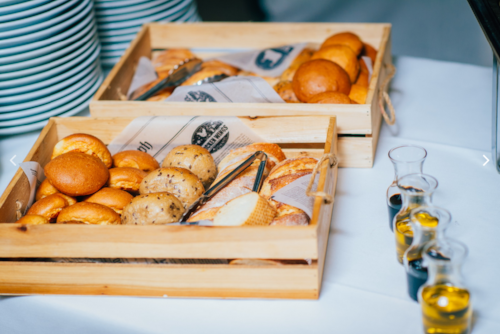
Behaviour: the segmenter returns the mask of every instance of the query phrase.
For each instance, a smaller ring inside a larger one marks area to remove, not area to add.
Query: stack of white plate
[[[91,98],[102,82],[103,78],[99,61],[100,48],[94,14],[92,0],[59,0],[55,1],[45,0],[8,0],[0,2],[0,135],[20,133],[42,128],[51,116],[71,116],[87,108]]]
[[[101,58],[103,66],[108,67],[112,67],[120,58],[144,23],[153,22],[191,22],[200,21],[194,0],[95,0],[96,17],[101,45],[102,47]]]

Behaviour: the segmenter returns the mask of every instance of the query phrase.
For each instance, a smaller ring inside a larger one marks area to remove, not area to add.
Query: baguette
[[[276,210],[271,206],[269,202],[255,192],[251,192],[238,197],[230,201],[219,209],[213,220],[214,226],[261,226],[269,225],[275,216]]]

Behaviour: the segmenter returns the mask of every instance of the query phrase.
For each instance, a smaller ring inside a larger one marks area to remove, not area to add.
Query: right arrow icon
[[[484,154],[483,156],[486,160],[484,164],[482,165],[484,166],[490,161]]]

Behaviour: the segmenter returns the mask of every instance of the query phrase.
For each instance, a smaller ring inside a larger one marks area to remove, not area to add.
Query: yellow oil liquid
[[[470,329],[472,310],[470,303],[470,295],[468,290],[456,287],[444,285],[437,285],[435,286],[423,287],[421,301],[423,320],[424,332],[428,334],[468,334]]]
[[[397,258],[400,263],[403,264],[403,258],[406,251],[410,246],[413,240],[413,232],[412,227],[410,222],[409,213],[412,210],[410,209],[404,214],[399,216],[402,218],[397,218],[394,231],[395,232],[396,246]],[[423,212],[415,215],[416,218],[422,226],[427,227],[436,227],[440,221],[438,219],[425,212]]]

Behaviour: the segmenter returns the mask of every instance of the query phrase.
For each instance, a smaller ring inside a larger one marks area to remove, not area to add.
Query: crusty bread
[[[281,149],[277,144],[267,143],[255,143],[250,145],[233,150],[219,163],[218,167],[219,173],[223,173],[225,168],[231,165],[239,162],[240,164],[247,158],[254,153],[258,151],[262,151],[266,153],[268,157],[268,162],[270,169],[276,164],[286,159],[285,155]],[[257,160],[256,165],[260,164]]]
[[[296,72],[292,82],[292,86],[296,96],[301,102],[306,102],[314,95],[328,91],[338,91],[347,95],[350,91],[351,81],[347,72],[339,65],[331,61],[323,59],[315,59],[306,62],[299,67]]]
[[[304,48],[299,55],[295,58],[291,64],[282,74],[280,78],[281,81],[292,81],[296,71],[303,63],[310,60],[315,50],[314,50],[310,48]]]
[[[120,216],[113,210],[106,206],[94,203],[85,202],[81,202],[67,207],[62,210],[57,218],[57,224],[80,224],[103,225],[112,225],[121,224]]]
[[[23,224],[38,225],[45,224],[49,224],[50,222],[47,218],[41,215],[31,214],[27,214],[16,221],[16,223]]]
[[[161,90],[157,93],[151,97],[150,97],[145,101],[155,102],[164,100],[170,96],[175,88],[175,86],[171,86],[173,87],[168,87]]]
[[[205,61],[200,65],[202,69],[208,68],[221,70],[224,73],[229,76],[233,76],[237,74],[239,71],[239,69],[235,67],[221,61],[219,60],[214,59]]]
[[[113,188],[105,187],[94,194],[89,196],[84,200],[85,202],[94,203],[100,204],[108,207],[112,209],[117,213],[121,215],[124,207],[133,199],[132,195],[125,191]]]
[[[224,70],[216,67],[207,67],[201,69],[197,72],[192,75],[186,80],[180,85],[182,86],[196,85],[199,81],[216,76],[226,74]]]
[[[352,49],[356,56],[360,55],[363,49],[363,43],[359,37],[355,34],[351,32],[342,32],[333,35],[329,37],[325,40],[321,46],[321,48],[327,47],[333,45],[343,45],[347,46]]]
[[[188,169],[197,176],[203,184],[204,188],[208,189],[215,179],[217,175],[217,167],[212,156],[209,151],[202,147],[197,145],[184,145],[176,147],[170,151],[163,161],[162,163],[162,167],[179,167]]]
[[[351,82],[355,81],[358,75],[359,71],[359,63],[356,55],[352,49],[347,46],[343,45],[333,45],[324,47],[314,53],[311,59],[324,59],[329,60],[339,65],[346,71],[349,76]]]
[[[213,220],[215,216],[220,208],[220,207],[210,209],[196,212],[193,214],[191,216],[187,221],[189,222],[193,222],[201,220]]]
[[[251,188],[243,187],[238,187],[232,186],[234,187],[225,187],[222,189],[213,197],[206,203],[202,206],[200,208],[196,213],[199,213],[210,209],[217,208],[221,207],[231,200],[239,196],[243,195],[252,191]]]
[[[291,81],[280,81],[273,87],[274,89],[286,103],[300,103],[293,90],[292,83]]]
[[[122,218],[122,224],[137,225],[167,224],[179,221],[185,211],[184,207],[179,199],[173,195],[167,192],[161,192],[159,193],[154,193],[141,195],[136,197],[123,209]]]
[[[265,199],[255,192],[251,192],[240,196],[228,202],[218,210],[213,220],[214,226],[239,226],[268,225],[270,224],[275,216],[276,212],[275,210]]]
[[[349,98],[355,102],[359,104],[365,104],[368,92],[367,88],[361,85],[356,85],[356,84],[351,86],[351,91],[349,95]]]
[[[44,168],[45,175],[51,184],[62,193],[71,196],[83,196],[92,194],[98,190],[108,181],[109,175],[108,169],[100,159],[83,153],[70,152],[58,156],[50,161]]]
[[[118,167],[109,169],[109,179],[106,185],[111,188],[123,190],[135,194],[139,191],[140,185],[144,177],[145,177],[149,174],[137,168],[127,167]]]
[[[147,153],[137,150],[127,150],[116,153],[113,157],[113,167],[129,167],[136,168],[142,170],[146,172],[150,172],[158,168],[159,168],[159,164],[154,157]]]
[[[342,93],[338,92],[332,92],[328,91],[330,92],[324,92],[313,96],[306,102],[309,103],[330,104],[351,104],[351,99],[346,95]]]
[[[53,159],[65,153],[72,152],[76,152],[88,154],[100,159],[108,169],[111,167],[112,161],[111,155],[105,144],[99,139],[94,136],[88,134],[78,133],[66,137],[61,140],[55,145],[51,159]]]
[[[35,200],[37,201],[45,197],[59,192],[49,181],[48,179],[45,179],[38,187],[36,191]]]
[[[183,168],[166,167],[157,169],[146,176],[141,183],[139,191],[141,195],[151,193],[164,192],[168,192],[176,196],[183,204],[186,209],[203,194],[205,190],[202,183],[197,176],[187,169]]]
[[[302,210],[287,204],[271,200],[270,199],[270,204],[276,208],[276,215],[270,225],[285,226],[304,226],[308,225],[310,220],[307,214]]]

